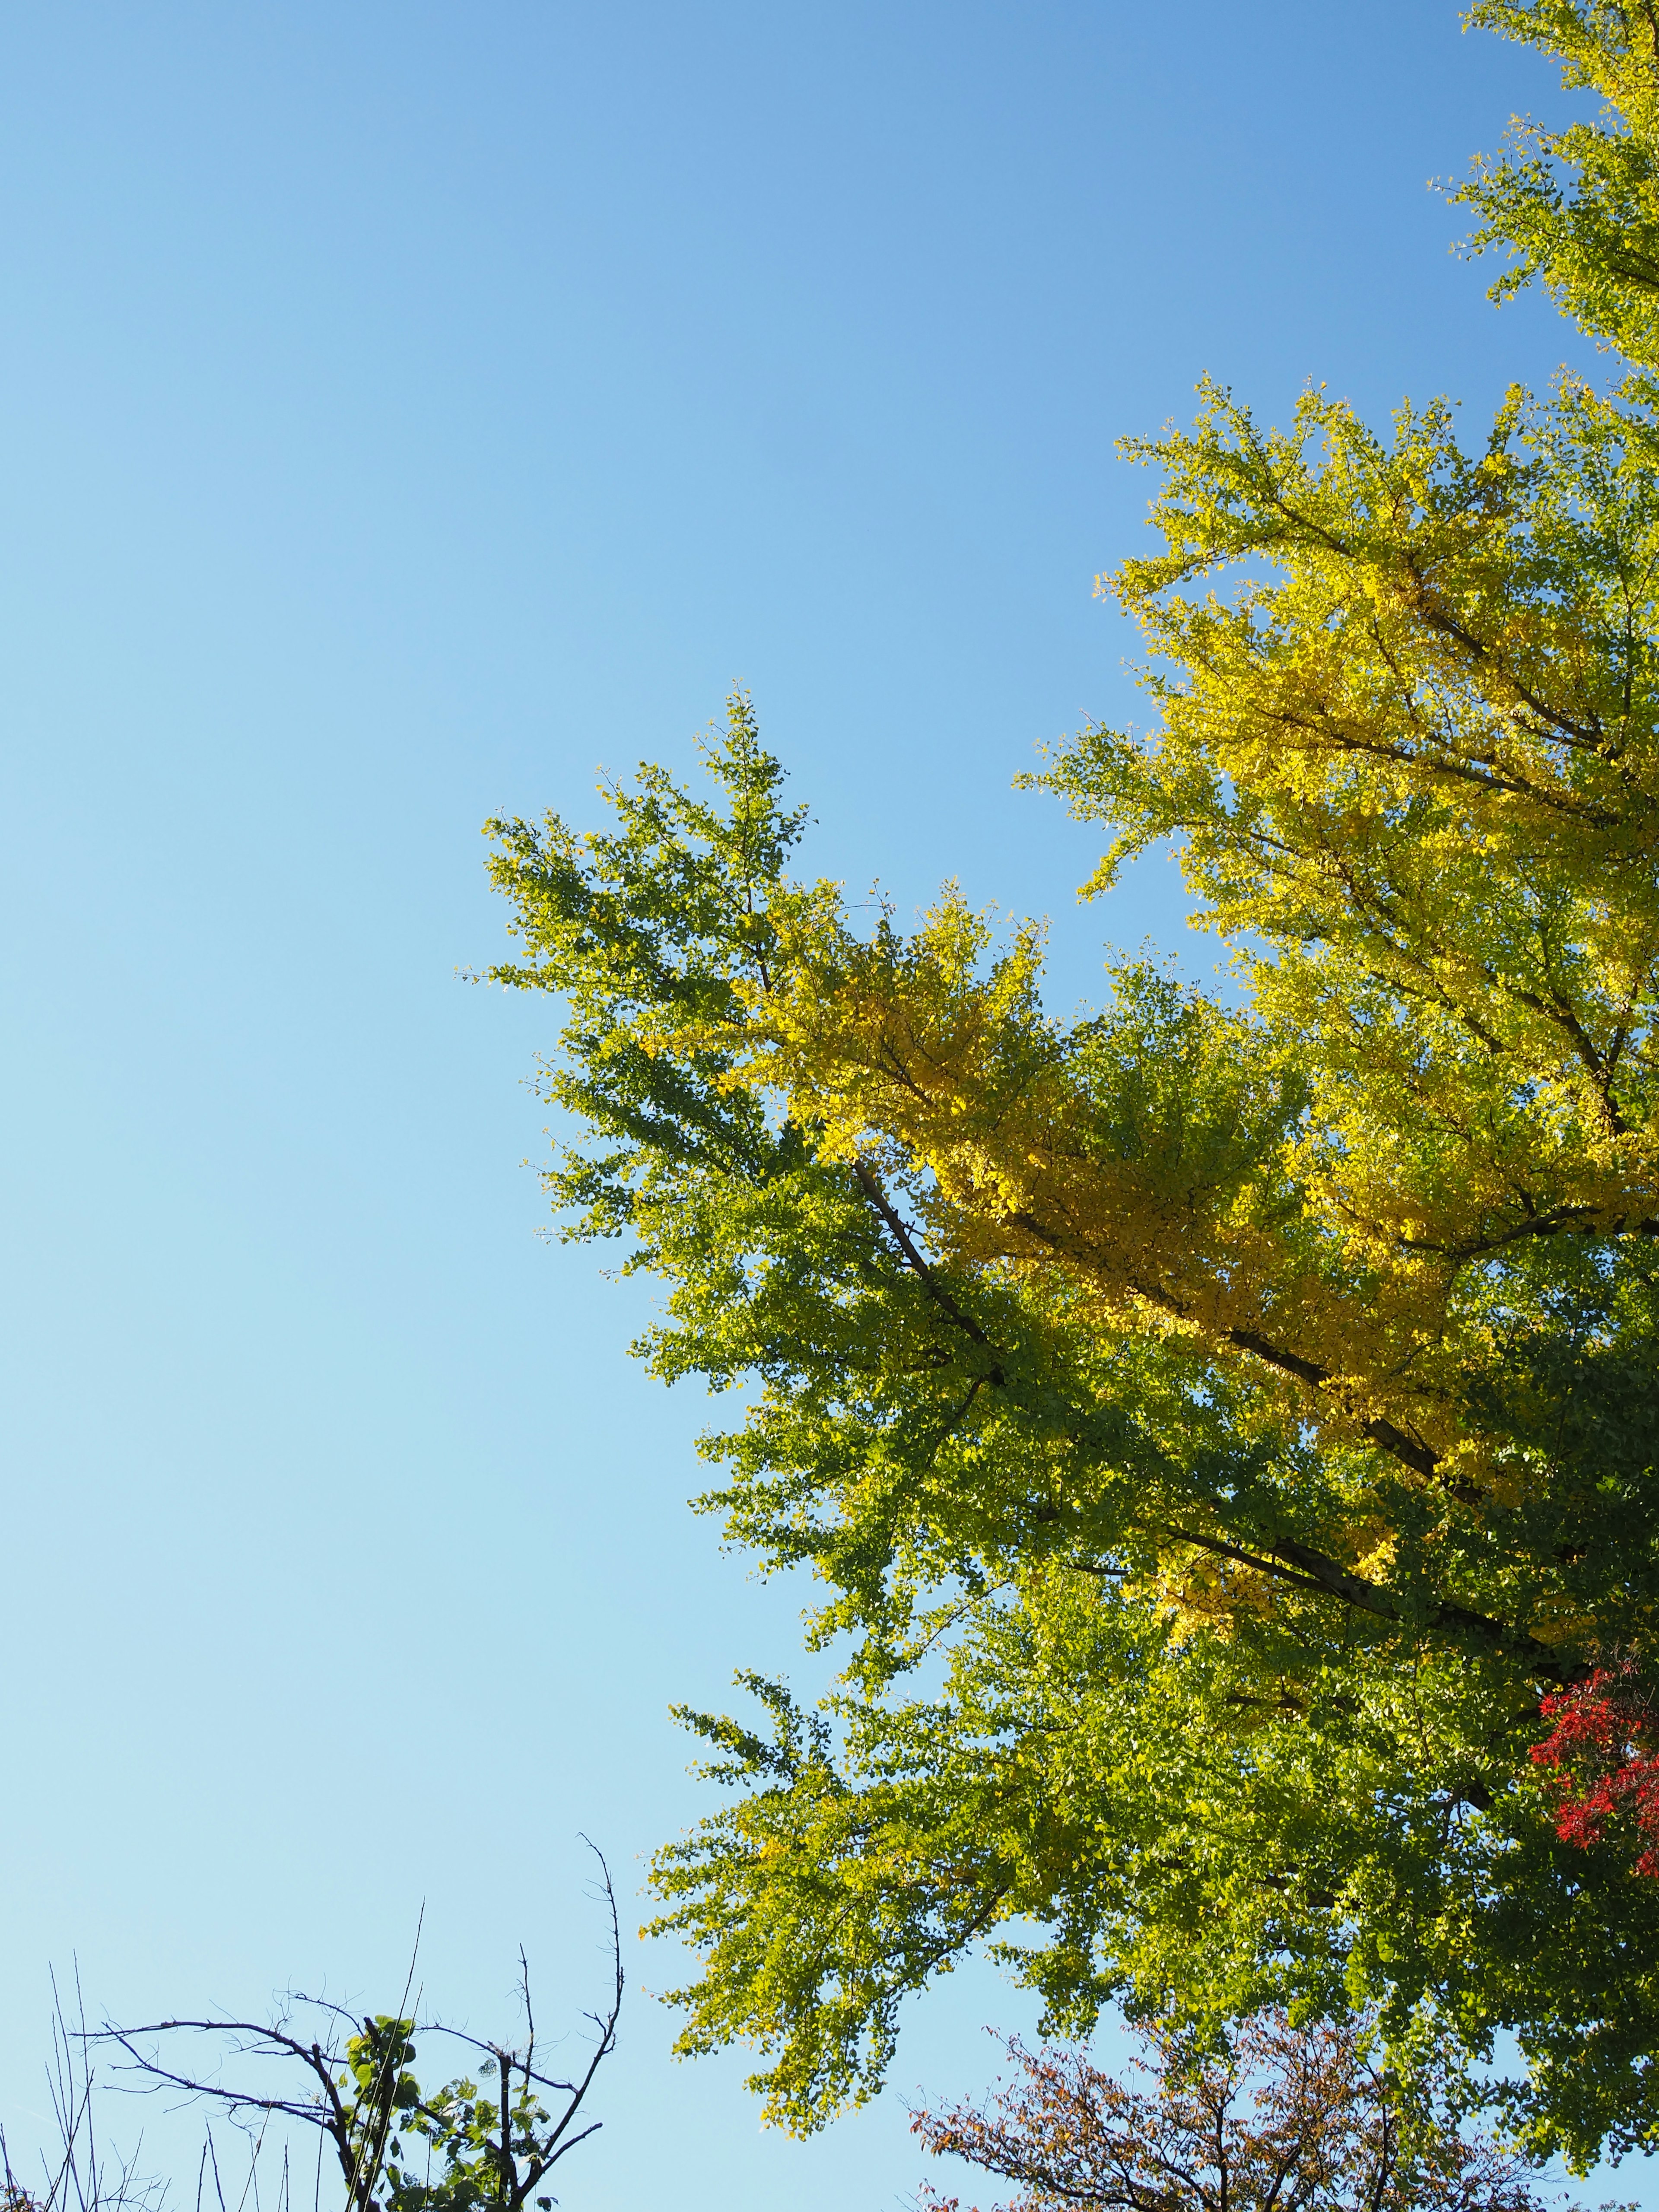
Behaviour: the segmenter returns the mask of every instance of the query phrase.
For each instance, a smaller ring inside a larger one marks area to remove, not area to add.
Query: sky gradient
[[[702,1805],[669,1703],[720,1704],[736,1665],[793,1669],[800,1591],[756,1583],[684,1502],[701,1484],[694,1392],[661,1393],[627,1358],[645,1294],[600,1280],[602,1255],[538,1242],[543,1114],[526,1086],[552,1011],[459,980],[504,949],[477,830],[495,812],[596,817],[595,775],[653,757],[690,769],[696,733],[741,681],[816,817],[805,865],[914,905],[953,875],[973,899],[1051,915],[1061,1001],[1094,989],[1103,943],[1158,942],[1206,973],[1171,868],[1144,863],[1106,908],[1075,904],[1098,842],[1010,779],[1081,720],[1134,714],[1125,637],[1091,581],[1135,546],[1148,487],[1114,444],[1186,413],[1206,370],[1279,421],[1312,377],[1380,418],[1403,397],[1455,396],[1476,438],[1510,378],[1544,381],[1577,342],[1539,302],[1493,313],[1428,178],[1457,173],[1516,106],[1555,105],[1548,71],[1488,39],[1461,36],[1448,0],[1282,0],[1152,9],[1111,0],[846,0],[836,8],[729,0],[273,1],[264,8],[58,0],[0,20],[0,654],[3,686],[0,974],[9,1073],[0,1093],[8,1814],[0,1828],[0,2111],[16,2149],[34,2127],[53,1961],[116,2016],[261,2007],[294,1984],[391,2008],[422,1903],[426,2002],[481,2031],[508,2024],[516,1945],[527,1946],[545,2020],[572,2016],[604,1986],[579,1831],[606,1850],[633,1926],[642,1855]],[[566,2171],[568,2208],[896,2208],[918,2179],[903,2098],[969,2088],[992,2070],[981,2026],[1030,2015],[988,1969],[964,1972],[915,2010],[887,2098],[806,2145],[759,2132],[738,2059],[672,2065],[672,2017],[644,1994],[676,1971],[630,1939],[623,2051],[598,2106],[611,2125]],[[166,2165],[192,2128],[153,2110],[110,2115]]]

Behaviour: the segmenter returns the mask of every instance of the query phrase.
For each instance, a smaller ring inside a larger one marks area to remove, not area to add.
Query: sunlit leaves
[[[640,1348],[665,1379],[699,1376],[734,1410],[705,1442],[728,1533],[763,1565],[811,1571],[809,1638],[842,1662],[822,1711],[764,1687],[775,1733],[706,1716],[732,1802],[658,1860],[665,1922],[700,1954],[683,2048],[750,2041],[774,2116],[805,2128],[880,2079],[904,1997],[985,1936],[1074,2028],[1109,1996],[1208,2027],[1267,2002],[1371,2006],[1402,2066],[1438,2037],[1477,2069],[1513,2029],[1527,2069],[1500,2092],[1540,2148],[1659,2138],[1659,1977],[1619,1963],[1659,1957],[1659,1886],[1556,1836],[1534,1761],[1540,1701],[1659,1631],[1659,445],[1642,388],[1609,400],[1569,380],[1547,402],[1513,392],[1485,439],[1461,440],[1447,405],[1402,409],[1385,437],[1316,391],[1280,433],[1212,387],[1195,425],[1136,448],[1159,472],[1155,549],[1109,583],[1146,636],[1149,728],[1085,731],[1041,780],[1110,836],[1097,891],[1127,856],[1167,840],[1238,969],[1236,1000],[1188,991],[1147,962],[1115,965],[1098,1008],[1065,1023],[1042,1004],[1041,930],[981,913],[952,885],[913,930],[788,872],[803,829],[742,697],[708,755],[709,799],[644,768],[604,834],[492,824],[524,956],[495,979],[562,995],[568,1016],[546,1096],[585,1132],[549,1177],[573,1234],[622,1238],[623,1266],[656,1277],[663,1303]],[[1577,172],[1488,170],[1470,197],[1570,303],[1613,228],[1644,251],[1652,55],[1636,9],[1544,0],[1480,18],[1549,44],[1620,103],[1623,118],[1549,152]],[[1607,264],[1595,312],[1639,364],[1640,283]]]

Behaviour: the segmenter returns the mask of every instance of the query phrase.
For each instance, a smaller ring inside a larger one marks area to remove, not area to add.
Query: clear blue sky
[[[1054,914],[1063,994],[1088,989],[1103,936],[1197,949],[1167,869],[1144,870],[1107,913],[1074,907],[1091,841],[1008,784],[1038,743],[1128,706],[1121,637],[1091,581],[1134,544],[1146,489],[1113,441],[1183,412],[1207,369],[1280,418],[1310,375],[1380,415],[1406,393],[1458,395],[1475,433],[1510,376],[1546,377],[1571,342],[1543,307],[1493,314],[1425,178],[1454,172],[1550,82],[1525,56],[1458,33],[1451,0],[1283,0],[1152,9],[1115,0],[367,0],[203,5],[52,0],[0,21],[0,655],[3,655],[3,1412],[6,1817],[0,1823],[0,2092],[15,2144],[39,2109],[49,1963],[78,1956],[90,2003],[124,2014],[253,2007],[295,1982],[390,2006],[422,1899],[428,2001],[483,2029],[504,2018],[520,1938],[551,2018],[601,1986],[577,1830],[605,1846],[635,1918],[640,1854],[695,1814],[669,1701],[720,1702],[734,1664],[787,1665],[800,1594],[757,1586],[686,1510],[698,1403],[651,1387],[624,1357],[641,1300],[600,1280],[595,1255],[538,1243],[541,1112],[525,1087],[548,1012],[457,981],[503,944],[477,829],[492,811],[594,813],[593,775],[652,755],[680,763],[737,678],[818,816],[810,860],[912,904],[954,872],[973,896]],[[599,2143],[567,2169],[568,2207],[896,2207],[918,2176],[898,2096],[805,2146],[760,2134],[735,2061],[672,2067],[670,2017],[638,1991],[674,1970],[629,1944],[635,1989]],[[988,1971],[959,1976],[916,2011],[896,2087],[966,2088],[988,2069],[980,2024],[1025,2013]]]

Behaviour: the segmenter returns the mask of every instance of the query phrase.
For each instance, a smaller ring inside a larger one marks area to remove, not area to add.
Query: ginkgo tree
[[[1622,383],[1510,394],[1485,444],[1466,451],[1443,404],[1402,409],[1385,436],[1319,392],[1278,432],[1212,387],[1194,428],[1130,449],[1157,472],[1156,550],[1107,583],[1146,634],[1148,730],[1088,729],[1036,780],[1110,834],[1096,891],[1134,854],[1167,840],[1238,971],[1237,996],[1188,991],[1152,962],[1120,963],[1101,1009],[1067,1023],[1042,1005],[1040,929],[1000,932],[951,889],[916,929],[856,927],[837,886],[794,869],[804,821],[740,696],[701,796],[647,766],[604,829],[489,824],[520,950],[494,977],[568,1002],[546,1094],[585,1128],[549,1176],[572,1236],[617,1239],[664,1297],[640,1348],[656,1374],[742,1393],[704,1450],[722,1472],[706,1501],[767,1567],[806,1569],[820,1593],[809,1640],[846,1658],[821,1700],[746,1676],[760,1718],[689,1715],[732,1799],[656,1862],[664,1927],[700,1954],[681,2049],[750,2042],[772,2116],[805,2129],[880,2081],[902,2000],[981,1942],[1042,1994],[1054,2029],[1082,2033],[1109,1999],[1200,2036],[1268,2006],[1374,2015],[1393,2066],[1451,2051],[1540,2154],[1659,2141],[1659,1892],[1620,1820],[1561,1821],[1560,1771],[1528,1756],[1551,1730],[1542,1705],[1647,1666],[1659,1626],[1659,1163],[1654,1026],[1659,938],[1659,33],[1648,7],[1546,0],[1476,9],[1475,21],[1545,48],[1608,102],[1599,121],[1517,138],[1467,184],[1480,252],[1510,249],[1498,292],[1535,276],[1623,360]]]

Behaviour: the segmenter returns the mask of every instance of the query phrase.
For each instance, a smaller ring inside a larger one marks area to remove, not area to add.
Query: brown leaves
[[[1007,2045],[1018,2078],[988,2103],[914,2114],[911,2125],[933,2154],[954,2156],[1018,2186],[1013,2212],[1055,2212],[1066,2206],[1122,2207],[1126,2212],[1534,2212],[1521,2166],[1486,2142],[1461,2135],[1443,2110],[1402,2107],[1395,2083],[1370,2061],[1363,2021],[1298,2028],[1271,2011],[1246,2024],[1228,2052],[1206,2056],[1163,2030],[1142,2035],[1150,2058],[1133,2062],[1151,2088],[1127,2087],[1072,2048]],[[924,2185],[921,2201],[936,2212],[953,2212],[959,2203]]]

